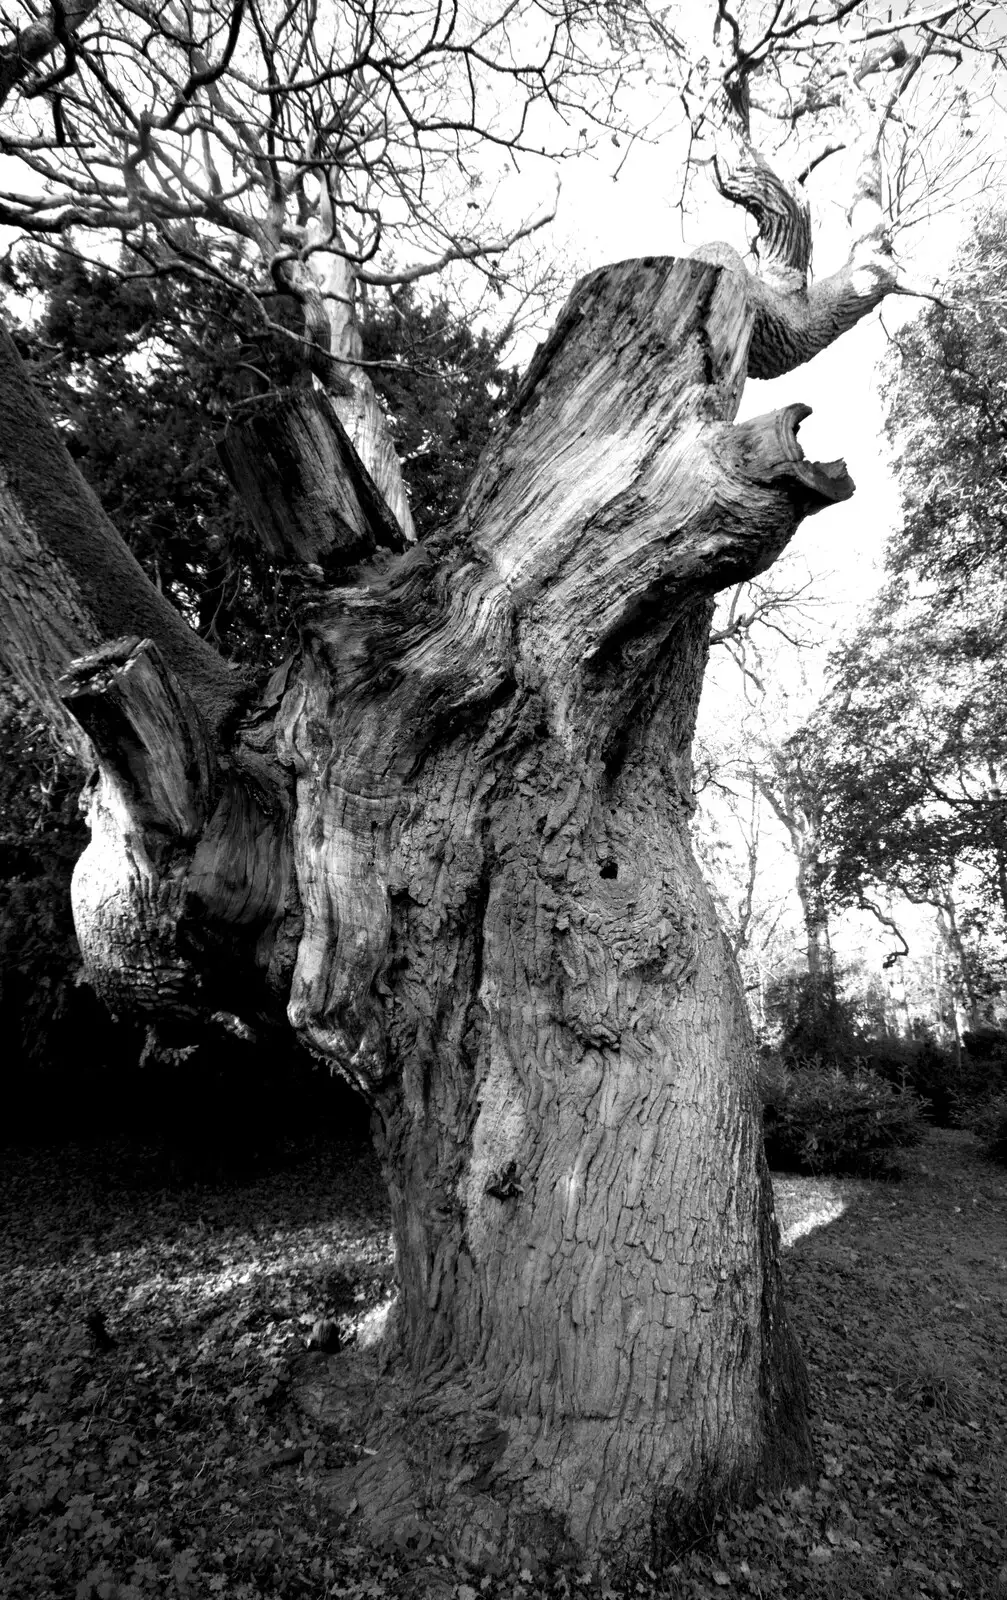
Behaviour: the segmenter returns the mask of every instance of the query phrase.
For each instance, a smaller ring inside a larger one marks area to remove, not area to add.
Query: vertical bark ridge
[[[301,274],[311,280],[326,327],[325,349],[331,358],[329,366],[336,379],[332,386],[332,401],[340,421],[371,478],[377,486],[407,543],[415,540],[416,534],[401,468],[387,421],[363,363],[363,347],[356,311],[356,283],[354,266],[348,256],[340,253],[331,200],[326,195],[322,202],[322,215],[307,231],[314,250]],[[324,242],[337,244],[335,250],[318,249]]]
[[[376,1096],[404,1260],[399,1335],[416,1387],[409,1404],[424,1421],[408,1434],[416,1478],[470,1559],[541,1540],[545,1517],[551,1544],[645,1557],[680,1530],[681,1507],[739,1483],[800,1472],[810,1448],[791,1419],[785,1446],[776,1439],[783,1401],[764,1382],[783,1362],[792,1378],[784,1399],[800,1404],[799,1365],[779,1304],[757,1119],[751,1042],[735,967],[688,847],[684,774],[692,717],[681,714],[681,683],[669,681],[663,711],[613,787],[599,761],[585,773],[555,742],[512,754],[478,802],[490,730],[471,746],[461,782],[455,753],[432,760],[411,827],[401,835],[396,955],[409,975],[389,1013],[389,1055],[409,1063],[401,1083],[388,1082]],[[464,919],[488,865],[493,869],[483,925],[479,1001],[485,1017],[474,1058],[463,1046],[476,967],[474,930]],[[664,1515],[653,1519],[653,1485],[660,1483]],[[431,830],[442,837],[431,877]],[[691,1206],[700,1182],[705,1196],[699,1214]],[[446,1425],[455,1444],[443,1453]]]
[[[809,284],[811,253],[810,211],[805,201],[789,189],[758,153],[747,142],[734,166],[716,165],[717,184],[725,197],[745,207],[757,222],[757,273],[749,274],[740,256],[732,247],[717,243],[699,250],[697,257],[725,265],[747,283],[755,318],[748,356],[748,375],[765,379],[780,376],[811,359],[834,342],[898,288],[898,276],[882,209],[880,165],[877,147],[870,149],[859,168],[851,220],[852,246],[846,264],[829,276]]]

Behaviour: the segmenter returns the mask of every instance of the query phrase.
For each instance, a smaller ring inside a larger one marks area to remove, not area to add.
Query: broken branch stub
[[[749,376],[761,379],[775,378],[806,362],[828,347],[898,288],[898,275],[880,201],[880,166],[876,145],[867,150],[858,171],[851,211],[851,244],[847,262],[827,277],[809,283],[812,249],[809,206],[787,186],[749,143],[741,139],[736,160],[714,162],[717,185],[724,197],[744,207],[756,222],[757,272],[749,273],[740,255],[730,246],[715,243],[696,252],[698,258],[719,263],[746,279],[754,316],[747,368]]]
[[[399,552],[406,546],[401,527],[360,459],[328,396],[317,390],[293,389],[265,397],[247,410],[241,420],[232,421],[218,444],[219,457],[268,554],[287,565],[321,568],[322,574],[337,582],[344,571],[380,550]]]
[[[110,642],[87,656],[73,661],[60,682],[62,700],[90,738],[105,780],[117,786],[121,802],[145,838],[157,833],[172,841],[195,840],[205,822],[214,772],[212,752],[198,710],[152,640],[130,637]]]
[[[42,406],[10,334],[0,325],[0,577],[0,659],[31,695],[52,725],[63,731],[85,765],[92,755],[76,724],[68,719],[55,685],[70,661],[124,636],[143,636],[156,641],[160,654],[198,708],[207,728],[213,732],[232,714],[248,689],[247,681],[187,625],[182,616],[152,584],[100,506]]]

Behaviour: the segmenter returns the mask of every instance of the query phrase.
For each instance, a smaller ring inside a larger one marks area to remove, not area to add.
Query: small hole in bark
[[[618,867],[616,862],[611,858],[607,858],[601,863],[600,870],[600,876],[605,879],[616,879],[618,876]]]

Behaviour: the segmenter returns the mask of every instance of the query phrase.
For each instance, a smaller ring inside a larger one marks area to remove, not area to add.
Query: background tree
[[[1007,354],[1000,310],[1007,288],[1007,252],[1003,218],[994,214],[981,222],[947,285],[947,303],[933,306],[898,336],[888,367],[889,428],[895,447],[904,518],[886,549],[889,580],[856,634],[833,658],[830,691],[813,721],[824,756],[823,779],[829,793],[825,824],[833,896],[841,903],[871,905],[885,891],[937,908],[965,1024],[974,1027],[980,1006],[978,971],[988,965],[969,944],[970,928],[1004,929],[1007,916],[1007,816],[1003,791],[1006,756],[1002,715],[1007,607],[1003,576],[1005,484],[1003,458],[1005,436],[1001,400]],[[1003,939],[987,939],[989,954]]]
[[[736,969],[690,850],[691,742],[715,593],[768,569],[804,516],[853,492],[841,463],[807,462],[797,442],[801,405],[735,424],[745,377],[783,374],[825,347],[900,285],[885,228],[877,141],[859,174],[848,262],[811,283],[809,210],[753,150],[750,90],[785,67],[796,33],[842,64],[871,14],[853,6],[825,29],[810,8],[744,35],[718,6],[717,120],[738,126],[739,164],[717,166],[722,189],[756,220],[758,275],[724,246],[681,261],[653,258],[595,271],[577,286],[477,469],[454,521],[407,552],[379,483],[324,407],[290,395],[230,424],[223,448],[261,536],[297,575],[289,601],[300,647],[262,686],[243,678],[190,629],[133,565],[48,431],[8,342],[0,343],[4,641],[13,665],[58,718],[53,679],[73,654],[61,693],[99,760],[91,801],[92,841],[75,874],[75,918],[89,972],[108,1000],[191,1029],[258,1029],[285,1017],[304,1043],[356,1083],[372,1105],[399,1249],[398,1402],[375,1418],[369,1455],[344,1487],[377,1530],[422,1513],[475,1561],[528,1549],[592,1560],[662,1554],[720,1499],[812,1471],[803,1370],[785,1319],[769,1180],[761,1147],[752,1039]],[[902,52],[887,51],[868,74],[889,85],[883,124],[908,92]],[[185,33],[186,76],[167,116],[169,133],[206,85]],[[126,119],[128,192],[152,131]],[[937,50],[926,18],[909,27],[921,73]],[[308,443],[328,451],[319,475]],[[263,103],[286,97],[268,80]]]
[[[696,796],[698,804],[693,829],[694,849],[717,905],[721,922],[739,966],[757,1032],[764,1033],[768,1020],[766,997],[768,988],[793,958],[786,917],[787,896],[776,875],[766,869],[767,838],[762,794],[750,773],[738,780],[724,770],[723,762],[707,765],[707,749],[698,749]],[[710,788],[718,791],[711,805]]]
[[[735,930],[736,952],[745,972],[744,949],[762,921],[764,939],[772,941],[782,921],[786,932],[771,971],[758,961],[759,1014],[764,1028],[768,1021],[767,991],[787,993],[784,1048],[808,1057],[840,1047],[846,1035],[830,932],[830,868],[823,842],[823,814],[827,799],[820,749],[806,725],[787,733],[792,698],[784,693],[770,694],[746,662],[745,670],[755,686],[737,736],[720,738],[716,752],[703,742],[699,798],[713,794],[703,832],[717,839],[717,803],[736,819],[733,831],[743,839],[744,883],[727,910],[726,927]],[[781,895],[780,870],[785,861],[791,866],[800,932],[786,918],[786,888]],[[713,880],[724,880],[723,851],[718,861],[708,849],[701,854]],[[778,824],[779,834],[774,841],[766,827],[766,811]]]

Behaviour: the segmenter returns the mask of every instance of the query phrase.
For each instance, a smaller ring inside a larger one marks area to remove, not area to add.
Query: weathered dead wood
[[[152,641],[132,637],[110,642],[89,656],[74,661],[61,680],[62,700],[90,739],[105,780],[118,791],[119,804],[129,816],[131,830],[143,837],[150,849],[158,835],[167,843],[194,841],[199,835],[206,820],[215,773],[210,743],[197,708]]]
[[[379,549],[399,552],[406,546],[401,527],[361,461],[326,394],[302,387],[268,395],[230,423],[218,446],[219,456],[268,553],[284,563],[317,567],[332,580]]]
[[[60,682],[64,703],[89,739],[98,767],[89,784],[91,842],[76,870],[73,888],[75,923],[88,977],[113,1010],[126,1009],[157,1017],[166,1012],[203,1024],[220,1013],[254,1018],[285,1003],[292,953],[284,924],[298,915],[291,866],[287,791],[275,767],[246,745],[235,762],[217,752],[197,706],[152,641],[126,637],[73,662]]]
[[[315,364],[336,416],[406,543],[415,541],[416,535],[401,467],[386,419],[363,362],[363,346],[356,308],[357,291],[355,270],[349,255],[340,248],[339,231],[330,196],[323,189],[319,216],[308,224],[307,234],[312,247],[309,259],[289,266],[297,291],[303,295],[306,329],[321,360]]]
[[[386,1071],[374,982],[388,949],[391,842],[411,775],[447,732],[482,723],[502,697],[521,698],[520,685],[533,685],[551,733],[586,761],[612,749],[631,721],[642,689],[686,617],[716,591],[765,569],[779,555],[802,517],[853,492],[843,465],[806,462],[795,433],[808,408],[795,406],[734,428],[727,420],[738,404],[753,316],[744,279],[697,263],[662,260],[605,269],[580,284],[525,381],[502,435],[479,469],[457,524],[365,585],[319,598],[301,619],[314,650],[282,715],[291,760],[300,772],[297,837],[305,926],[291,998],[291,1018],[309,1041],[361,1081]]]
[[[899,280],[881,204],[881,177],[877,149],[866,152],[859,171],[851,214],[853,223],[850,253],[844,265],[829,276],[809,283],[812,247],[809,206],[803,197],[789,189],[752,146],[742,142],[734,162],[717,161],[715,170],[722,195],[747,209],[757,223],[756,272],[749,274],[737,252],[727,245],[715,245],[697,253],[705,259],[716,260],[748,278],[755,317],[747,370],[752,377],[767,379],[780,376],[813,358],[871,312],[889,294],[899,290]]]

